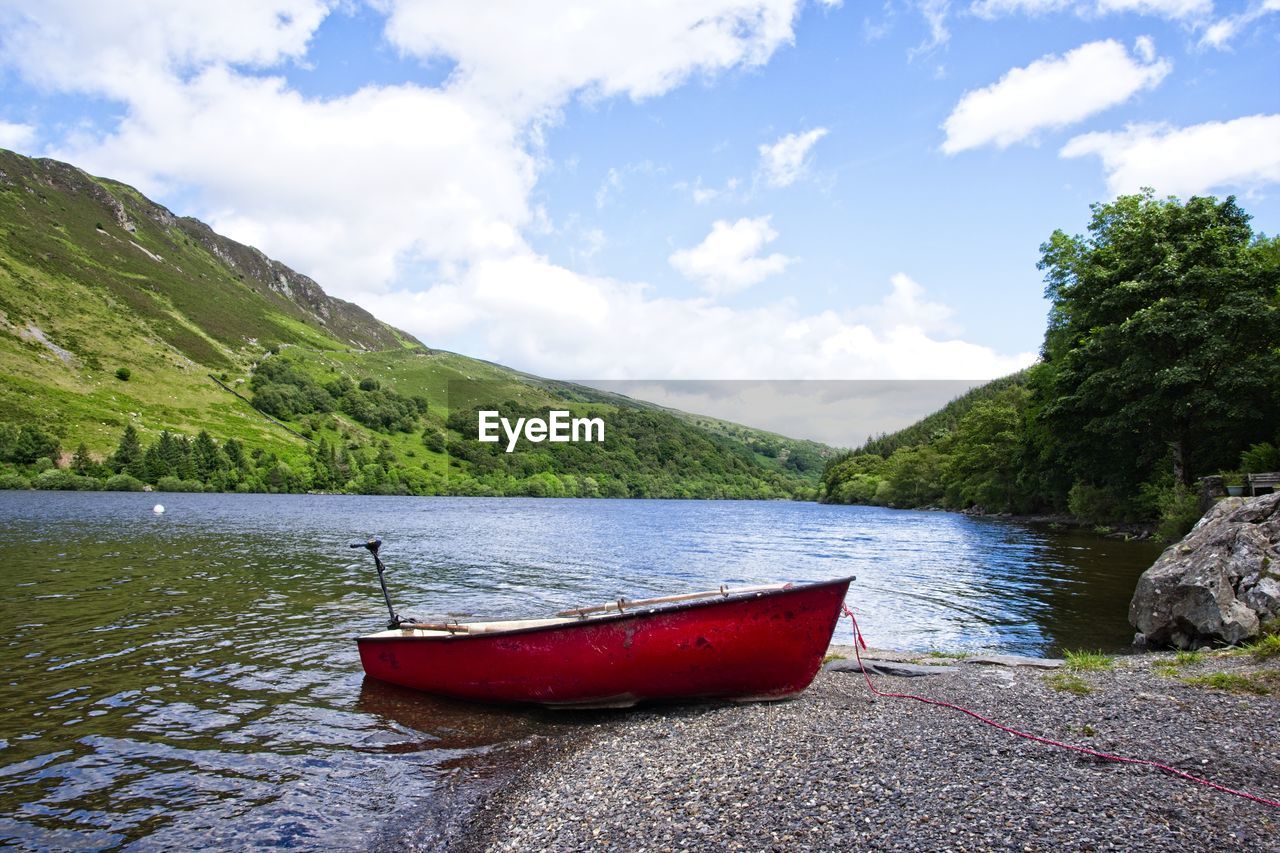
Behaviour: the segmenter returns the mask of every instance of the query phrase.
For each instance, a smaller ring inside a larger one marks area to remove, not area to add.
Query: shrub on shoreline
[[[26,490],[31,488],[30,482],[24,477],[18,474],[9,472],[0,473],[0,490]]]
[[[120,491],[139,492],[144,491],[144,483],[140,480],[127,474],[122,473],[113,476],[106,480],[102,488],[107,491]]]
[[[94,478],[78,475],[66,470],[54,468],[42,472],[33,479],[31,484],[34,488],[42,490],[61,490],[92,491],[99,490],[101,486],[100,482]]]
[[[167,492],[201,492],[205,491],[204,485],[197,481],[187,480],[183,480],[176,477],[167,476],[159,478],[156,484],[156,491]]]

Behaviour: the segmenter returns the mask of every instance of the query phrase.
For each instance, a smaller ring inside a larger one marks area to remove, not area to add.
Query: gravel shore
[[[643,708],[611,717],[577,748],[525,773],[517,783],[480,806],[463,848],[496,850],[619,848],[630,850],[705,849],[1081,849],[1280,850],[1280,811],[1149,769],[1107,762],[1011,736],[953,711],[908,700],[870,697],[861,674],[824,671],[801,697],[781,703]],[[1117,658],[1112,669],[1071,673],[958,663],[951,672],[920,678],[874,677],[880,690],[907,692],[955,702],[1016,728],[1094,749],[1155,760],[1270,799],[1280,799],[1280,671],[1242,654],[1213,653],[1196,662],[1156,653]],[[1229,692],[1187,682],[1214,673],[1242,674],[1269,695]]]

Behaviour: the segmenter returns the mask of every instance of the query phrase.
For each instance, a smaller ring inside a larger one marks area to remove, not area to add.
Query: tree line
[[[260,448],[249,448],[235,438],[219,440],[203,430],[193,437],[165,430],[146,444],[133,424],[125,427],[114,452],[97,459],[82,442],[64,466],[59,438],[37,426],[0,423],[0,488],[274,492],[327,492],[364,494],[638,498],[813,499],[814,489],[795,469],[773,470],[763,467],[746,445],[699,429],[671,415],[639,409],[609,408],[606,440],[601,443],[542,443],[508,455],[499,445],[476,442],[476,409],[455,410],[444,423],[427,417],[427,400],[398,394],[368,378],[355,383],[343,376],[322,384],[288,359],[271,357],[259,364],[250,380],[254,405],[295,427],[312,444],[287,458]],[[499,407],[509,417],[547,416],[548,409],[507,402]],[[372,436],[339,421],[337,412],[378,428]],[[418,434],[406,449],[403,435],[393,442],[394,433]]]
[[[1158,199],[1148,191],[1093,206],[1087,236],[1055,232],[1040,248],[1050,313],[1039,362],[1024,372],[980,389],[898,434],[879,437],[831,462],[824,472],[820,500],[904,507],[938,506],[1015,513],[1064,512],[1096,524],[1160,520],[1163,536],[1179,536],[1199,515],[1195,482],[1202,476],[1221,473],[1230,483],[1248,471],[1280,471],[1280,240],[1253,233],[1248,216],[1233,198]]]
[[[763,467],[752,455],[753,448],[698,428],[668,414],[640,408],[620,407],[601,413],[607,424],[604,442],[522,443],[510,454],[501,443],[483,443],[476,440],[478,410],[495,408],[511,421],[521,417],[546,419],[551,409],[508,401],[495,405],[488,404],[455,409],[445,422],[449,434],[455,436],[447,448],[455,463],[463,463],[477,487],[493,494],[546,494],[552,496],[765,499],[812,499],[814,491],[795,468],[774,471]]]

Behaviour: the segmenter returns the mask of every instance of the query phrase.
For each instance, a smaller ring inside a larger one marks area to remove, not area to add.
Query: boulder
[[[1217,502],[1184,539],[1166,549],[1139,580],[1129,609],[1129,621],[1151,645],[1192,649],[1211,642],[1239,643],[1257,635],[1262,624],[1280,617],[1280,493],[1251,498],[1230,498]]]

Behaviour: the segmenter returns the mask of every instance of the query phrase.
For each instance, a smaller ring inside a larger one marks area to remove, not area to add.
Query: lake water
[[[1158,553],[1156,547],[952,514],[794,503],[0,492],[0,630],[0,844],[29,848],[317,847],[366,848],[438,840],[474,800],[553,740],[597,725],[599,716],[483,708],[442,701],[363,679],[353,637],[382,628],[386,615],[368,553],[346,548],[348,538],[380,533],[396,608],[415,617],[544,615],[569,606],[737,584],[857,576],[848,597],[872,645],[919,650],[997,650],[1033,655],[1073,646],[1121,650],[1132,636],[1125,613],[1136,578]],[[849,623],[842,621],[836,640],[850,641]]]

